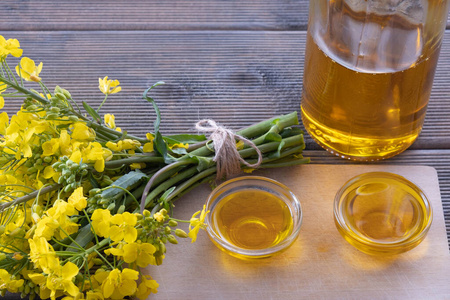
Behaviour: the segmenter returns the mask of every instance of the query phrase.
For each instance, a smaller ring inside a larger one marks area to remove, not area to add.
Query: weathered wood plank
[[[249,1],[198,0],[140,1],[115,0],[95,1],[88,0],[66,1],[30,1],[2,0],[0,6],[0,30],[127,30],[147,30],[151,29],[168,30],[179,30],[187,29],[191,30],[206,29],[247,29],[258,30],[262,29],[281,30],[287,30],[306,29],[308,10],[308,0],[271,0]]]
[[[270,0],[248,1],[199,0],[139,1],[116,0],[94,1],[88,0],[66,1],[54,1],[50,0],[32,1],[2,0],[0,5],[0,30],[50,30],[54,31],[65,30],[197,30],[225,29],[230,30],[242,29],[259,30],[306,30],[308,18],[309,0]],[[450,17],[446,27],[449,28]]]
[[[150,85],[162,79],[167,85],[155,89],[153,93],[163,112],[163,129],[166,134],[178,133],[193,130],[195,122],[202,118],[212,118],[235,129],[278,115],[300,109],[301,86],[304,60],[305,32],[257,31],[200,31],[78,32],[65,32],[3,32],[7,38],[15,37],[20,40],[26,55],[44,63],[43,79],[51,87],[58,84],[70,90],[76,99],[85,100],[94,106],[99,104],[103,98],[97,87],[99,77],[107,76],[120,80],[124,92],[110,97],[103,110],[115,114],[119,125],[135,134],[143,135],[152,128],[154,115],[150,106],[141,99],[142,92]],[[450,93],[450,30],[445,37],[428,112],[422,134],[411,149],[450,149],[450,108],[448,104]],[[18,108],[21,100],[7,102],[5,109],[11,112]],[[320,149],[308,137],[307,144],[309,149]]]

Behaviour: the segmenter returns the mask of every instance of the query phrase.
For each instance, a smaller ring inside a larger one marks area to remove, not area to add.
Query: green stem
[[[96,111],[98,113],[101,108],[106,101],[108,96],[108,94],[105,94],[105,98],[104,99]]]
[[[120,167],[124,165],[129,165],[133,163],[145,163],[160,164],[164,163],[164,158],[160,157],[153,156],[147,155],[144,155],[140,156],[136,156],[123,159],[121,159],[105,162],[105,168],[115,168]]]
[[[29,96],[34,99],[42,103],[43,104],[48,104],[49,102],[48,100],[38,94],[34,93],[27,89],[18,85],[17,85],[3,77],[0,77],[0,81],[5,83],[9,85],[18,91],[24,94]]]
[[[11,206],[23,203],[35,198],[41,194],[44,194],[57,190],[63,186],[59,184],[54,184],[43,188],[39,190],[34,191],[27,195],[16,199],[13,201],[5,203],[0,205],[0,212],[4,212],[3,211]]]

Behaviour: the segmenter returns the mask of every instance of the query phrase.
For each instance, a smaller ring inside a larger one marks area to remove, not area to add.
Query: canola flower
[[[208,182],[214,184],[217,167],[213,158],[214,150],[203,135],[179,135],[163,136],[159,129],[161,114],[155,102],[149,95],[150,91],[162,82],[157,83],[145,91],[143,96],[156,110],[156,118],[153,130],[144,137],[136,137],[117,127],[114,115],[108,113],[101,115],[100,110],[108,96],[121,91],[120,81],[99,78],[99,90],[105,97],[96,110],[83,101],[81,107],[72,97],[70,92],[58,86],[51,90],[44,84],[41,77],[43,63],[36,64],[32,59],[24,56],[18,40],[0,37],[0,110],[11,96],[24,98],[21,109],[11,117],[5,112],[0,113],[0,293],[19,293],[32,299],[38,296],[42,299],[123,299],[132,297],[145,299],[158,290],[158,283],[149,275],[144,274],[143,269],[162,264],[168,252],[166,244],[178,244],[178,238],[190,238],[194,243],[200,230],[205,228],[206,207],[195,213],[189,221],[178,220],[172,217],[173,202],[199,184]],[[292,126],[298,124],[296,112],[270,119],[242,130],[237,133],[252,140],[263,154],[261,168],[286,166],[309,162],[300,155],[304,147],[302,131]],[[256,150],[237,143],[239,154],[249,162],[256,160]],[[14,73],[7,62],[19,59]],[[189,233],[176,226],[184,222],[189,224]],[[243,171],[252,172],[246,166]]]

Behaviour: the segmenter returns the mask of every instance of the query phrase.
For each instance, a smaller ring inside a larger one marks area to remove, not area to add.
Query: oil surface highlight
[[[263,249],[277,245],[289,235],[293,228],[293,223],[291,213],[289,208],[283,200],[265,191],[253,189],[239,191],[226,196],[218,203],[211,216],[215,229],[220,236],[231,244],[244,249]]]

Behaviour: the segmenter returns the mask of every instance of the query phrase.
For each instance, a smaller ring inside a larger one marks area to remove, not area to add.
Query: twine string
[[[215,154],[213,161],[215,161],[217,166],[217,178],[220,179],[224,176],[230,176],[238,173],[241,169],[241,163],[251,168],[258,168],[262,162],[262,154],[258,147],[250,140],[246,138],[236,134],[231,130],[219,125],[215,121],[208,119],[200,120],[196,125],[196,129],[201,132],[210,133],[209,139],[213,142]],[[251,164],[245,161],[240,155],[236,146],[236,140],[240,140],[254,149],[258,155],[258,159],[255,164]]]

